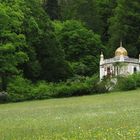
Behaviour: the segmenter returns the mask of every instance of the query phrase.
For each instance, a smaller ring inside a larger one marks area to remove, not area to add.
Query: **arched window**
[[[135,66],[134,68],[134,73],[138,72],[137,71],[137,68]]]

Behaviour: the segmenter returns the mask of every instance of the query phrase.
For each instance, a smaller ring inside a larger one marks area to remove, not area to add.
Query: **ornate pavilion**
[[[140,71],[140,56],[139,54],[139,59],[130,58],[128,55],[128,53],[126,49],[122,46],[122,42],[121,41],[120,46],[115,52],[115,57],[108,59],[104,59],[104,57],[103,53],[101,53],[100,58],[100,80],[101,80],[106,76],[117,76],[119,75],[124,76],[132,74],[137,72]]]

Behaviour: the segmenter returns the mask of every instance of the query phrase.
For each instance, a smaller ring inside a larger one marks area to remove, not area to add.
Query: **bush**
[[[54,83],[39,82],[39,83],[33,85],[29,80],[22,78],[24,77],[17,76],[11,80],[8,86],[8,100],[11,101],[15,102],[20,101],[36,99],[42,99],[57,98],[66,97],[77,96],[93,94],[109,92],[105,81],[99,82],[99,78],[96,76],[90,77],[78,76],[68,80],[66,82]]]
[[[118,78],[117,87],[118,89],[123,91],[134,90],[136,89],[136,82],[133,77],[134,76],[129,76],[127,77],[120,77]]]
[[[108,79],[103,79],[103,80],[96,83],[95,82],[93,88],[94,92],[93,93],[99,94],[99,93],[103,94],[101,93],[106,93],[110,91],[112,85],[113,85],[111,81],[111,79],[106,78]]]
[[[98,93],[96,94],[101,93],[107,93],[109,91],[108,87],[107,87],[105,82],[104,81],[100,82],[96,85],[96,87],[95,93]]]
[[[96,76],[94,76],[90,78],[88,77],[80,77],[74,78],[70,80],[69,80],[65,83],[61,83],[56,85],[58,86],[55,86],[55,91],[54,89],[55,94],[54,92],[55,97],[66,97],[75,96],[88,95],[92,94],[103,93],[108,92],[108,89],[105,82],[99,82],[99,78]]]
[[[85,83],[77,82],[72,82],[70,83],[60,83],[54,86],[54,92],[53,97],[57,98],[64,97],[78,96],[87,94],[87,88],[88,88]]]
[[[54,98],[67,97],[73,96],[72,95],[72,91],[71,86],[69,86],[63,83],[62,85],[62,83],[60,84],[55,85],[53,95]]]
[[[7,102],[7,93],[5,92],[0,92],[0,103]]]
[[[32,99],[32,93],[31,95],[33,87],[30,81],[26,79],[24,79],[24,78],[20,76],[17,76],[15,77],[9,82],[7,90],[8,94],[8,100],[11,101],[15,102],[17,101],[21,101],[28,100]]]
[[[136,83],[136,87],[140,87],[140,73],[135,73],[137,74],[133,74],[132,76],[134,80]]]
[[[34,87],[32,91],[32,97],[35,99],[47,99],[52,98],[53,94],[53,84],[50,83],[50,84],[43,82],[41,82],[36,85]]]

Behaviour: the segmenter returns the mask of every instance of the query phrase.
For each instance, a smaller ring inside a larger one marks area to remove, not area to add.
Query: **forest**
[[[6,93],[6,100],[11,101],[20,101],[24,100],[71,96],[95,93],[106,92],[106,90],[102,83],[98,84],[99,60],[102,51],[106,57],[114,57],[114,52],[119,45],[120,40],[122,40],[125,47],[128,51],[130,57],[138,58],[140,51],[140,0],[61,0],[0,0],[0,91]]]

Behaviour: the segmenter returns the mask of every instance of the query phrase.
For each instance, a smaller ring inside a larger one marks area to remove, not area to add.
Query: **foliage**
[[[109,91],[109,90],[106,85],[106,83],[105,81],[99,82],[97,76],[90,77],[84,77],[78,76],[74,78],[67,80],[66,82],[54,83],[39,82],[39,83],[33,85],[30,81],[20,76],[17,76],[10,81],[8,87],[8,101],[13,102],[28,100],[43,99],[55,98],[66,97],[78,96],[85,95],[96,94],[101,93],[105,93]]]
[[[77,20],[77,19],[83,22],[91,29],[95,32],[101,35],[101,37],[104,43],[107,44],[108,40],[110,37],[108,33],[109,24],[108,20],[111,16],[112,18],[114,8],[116,7],[116,0],[68,0],[70,1],[63,0],[59,0],[60,5],[61,9],[62,20],[68,20],[73,19]]]
[[[112,52],[116,49],[117,45],[115,44],[119,44],[120,40],[123,40],[124,44],[124,45],[128,51],[130,56],[137,57],[138,54],[140,50],[139,47],[140,44],[139,39],[140,31],[139,33],[140,25],[139,27],[140,19],[140,1],[138,0],[132,0],[134,1],[128,0],[118,0],[117,3],[117,5],[114,10],[114,14],[109,20],[110,23],[109,32],[110,35],[109,44],[112,50],[111,52]]]
[[[55,30],[59,40],[60,41],[65,53],[66,60],[70,62],[74,72],[74,74],[83,75],[88,76],[97,73],[98,69],[99,55],[101,51],[104,48],[100,39],[100,36],[96,34],[87,28],[82,23],[75,20],[70,20],[62,23],[60,22],[54,22]]]
[[[99,69],[99,56],[102,50],[107,56],[111,56],[118,45],[119,41],[122,40],[130,55],[134,57],[138,56],[140,49],[140,4],[139,0],[70,0],[26,0],[1,0],[0,7],[0,92],[8,91],[8,97],[10,101],[15,101],[61,97],[66,97],[91,94],[107,92],[112,88],[111,82],[106,79],[100,82],[93,75],[98,73]],[[134,89],[140,86],[139,73],[131,76],[121,79],[118,85],[120,89],[125,90]],[[3,97],[7,99],[7,94]],[[23,78],[17,75],[23,75]],[[45,81],[40,83],[41,80]]]
[[[25,79],[20,76],[17,76],[13,78],[10,82],[8,86],[7,93],[8,91],[8,101],[13,102],[18,101],[22,101],[32,99],[32,88],[33,90],[31,82],[29,80]]]
[[[117,86],[118,89],[122,91],[135,90],[136,88],[136,82],[133,78],[132,76],[127,76],[129,77],[118,77]]]
[[[52,98],[53,95],[53,91],[52,93],[54,87],[53,84],[49,84],[45,82],[39,82],[37,85],[36,84],[32,90],[32,98],[35,99],[47,99]]]
[[[8,96],[7,98],[8,94],[5,92],[0,92],[0,103],[4,103],[8,101],[7,100]]]
[[[1,90],[6,90],[7,86],[7,81],[10,76],[18,73],[19,71],[20,70],[16,67],[20,64],[23,63],[28,60],[28,57],[24,50],[26,47],[26,41],[25,36],[26,35],[22,34],[20,26],[23,24],[24,15],[20,8],[20,7],[19,3],[15,1],[15,4],[14,2],[10,2],[8,3],[4,2],[0,3],[0,76],[2,83]]]
[[[27,49],[27,52],[29,56],[30,61],[23,66],[24,72],[26,77],[29,78],[34,81],[40,80],[53,81],[57,81],[67,79],[69,76],[71,72],[69,65],[65,60],[63,51],[60,44],[57,40],[56,35],[55,35],[53,26],[47,14],[44,10],[42,6],[39,1],[34,0],[28,1],[26,0],[25,6],[27,10],[23,9],[26,19],[25,17],[23,29],[24,29],[24,34],[26,35],[29,46],[29,49]]]
[[[75,80],[69,80],[65,83],[61,83],[56,86],[55,91],[54,93],[55,97],[65,97],[78,96],[91,94],[91,87],[94,81],[91,82],[91,80],[89,84],[88,79],[90,78],[82,77],[78,77],[80,78],[76,78]]]
[[[136,73],[132,75],[132,77],[136,83],[137,88],[140,88],[140,73]]]
[[[114,86],[114,90],[126,91],[129,90],[135,90],[135,89],[140,87],[140,73],[136,73],[125,77],[120,77],[120,76],[115,79],[117,79],[117,83],[115,87]]]
[[[43,4],[44,6],[45,11],[46,11],[52,20],[55,20],[60,18],[60,9],[58,4],[58,0],[48,0],[43,2],[45,3]]]

